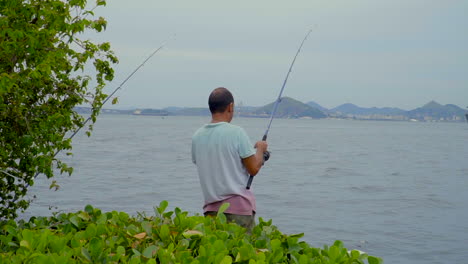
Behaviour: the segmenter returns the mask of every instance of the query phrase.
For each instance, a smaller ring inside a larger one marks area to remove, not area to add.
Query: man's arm
[[[263,165],[264,161],[263,158],[263,154],[267,149],[268,145],[266,141],[258,141],[255,145],[256,150],[255,154],[246,158],[242,159],[243,164],[246,168],[248,172],[251,176],[255,176],[259,171]]]

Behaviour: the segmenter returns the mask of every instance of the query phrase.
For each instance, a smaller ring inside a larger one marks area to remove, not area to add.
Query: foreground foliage
[[[17,215],[17,211],[28,207],[29,201],[25,197],[28,187],[34,183],[34,179],[40,172],[50,178],[54,176],[53,168],[57,167],[60,172],[72,173],[72,169],[55,157],[58,151],[71,149],[71,140],[64,135],[68,132],[73,131],[83,126],[84,119],[73,110],[75,106],[91,104],[93,111],[91,117],[94,122],[106,96],[102,91],[106,82],[113,79],[112,63],[117,63],[117,59],[111,50],[109,43],[97,44],[85,39],[82,33],[103,31],[107,24],[103,17],[95,18],[93,10],[87,9],[87,0],[0,0],[0,219],[12,219]],[[96,0],[96,6],[105,5],[105,0]]]
[[[245,229],[233,223],[227,223],[222,209],[216,218],[197,216],[191,216],[177,208],[173,211],[166,212],[167,202],[163,201],[155,210],[156,217],[147,217],[143,215],[132,217],[125,213],[116,211],[105,213],[88,205],[84,211],[57,215],[49,218],[33,217],[27,222],[22,221],[18,223],[11,221],[2,224],[0,234],[0,263],[155,263],[251,263],[363,263],[375,264],[382,263],[381,259],[367,255],[355,250],[348,252],[340,241],[336,241],[332,246],[326,246],[322,249],[310,247],[307,243],[298,240],[303,234],[287,235],[280,232],[270,221],[266,222],[261,219],[250,235]]]

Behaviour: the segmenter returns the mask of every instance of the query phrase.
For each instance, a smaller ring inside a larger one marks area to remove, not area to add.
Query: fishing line
[[[312,29],[310,29],[305,36],[300,45],[294,57],[287,73],[279,94],[277,99],[274,105],[273,111],[272,111],[268,125],[264,135],[263,134],[262,141],[266,141],[270,128],[279,104],[281,101],[281,97],[292,69],[298,55],[299,54],[304,43],[312,31]],[[250,189],[254,176],[250,175],[249,178],[246,188],[246,189]],[[265,161],[269,160],[270,154],[267,150],[263,155],[264,161]]]
[[[152,57],[160,50],[164,47],[169,40],[175,36],[172,36],[172,37],[163,42],[163,44],[154,51],[137,67],[121,84],[109,95],[105,99],[102,104],[103,105],[119,90],[120,90],[125,83],[142,67],[143,67],[146,62]],[[91,120],[91,115],[83,124],[83,125],[76,130],[68,139],[72,139],[80,130],[83,127]],[[55,153],[54,158],[58,153],[60,150]]]

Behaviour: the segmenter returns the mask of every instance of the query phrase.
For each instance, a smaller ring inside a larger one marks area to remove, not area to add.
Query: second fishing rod
[[[105,104],[113,97],[115,93],[123,87],[129,79],[131,79],[134,74],[141,68],[143,67],[145,63],[149,60],[157,53],[162,49],[163,49],[167,42],[172,39],[176,37],[174,36],[176,35],[172,36],[166,40],[156,49],[140,64],[132,71],[116,89],[114,89],[112,93],[107,96],[104,100],[101,105],[101,107]],[[72,139],[87,123],[91,121],[92,117],[90,115],[68,138],[68,139]],[[54,153],[53,158],[55,158],[61,150],[59,149]],[[34,179],[36,179],[40,173],[38,172],[34,175]],[[29,183],[27,183],[25,187],[29,187]],[[99,111],[101,110],[100,108]]]
[[[277,99],[273,107],[268,125],[266,130],[262,138],[262,141],[266,141],[268,136],[269,131],[273,120],[277,110],[278,106],[281,101],[281,97],[282,95],[292,69],[298,55],[299,54],[304,43],[312,31],[311,29],[310,29],[305,36],[300,45],[293,59],[285,78]],[[254,176],[250,175],[247,184],[246,189],[250,189]],[[270,152],[266,151],[263,156],[264,161],[267,161],[270,157]]]

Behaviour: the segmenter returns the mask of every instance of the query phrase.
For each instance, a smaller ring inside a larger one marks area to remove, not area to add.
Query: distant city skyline
[[[308,104],[312,102],[317,104],[326,109],[329,110],[345,105],[350,104],[363,108],[397,108],[401,110],[408,111],[416,109],[424,106],[433,102],[434,102],[443,106],[448,105],[455,105],[459,107],[468,111],[468,106],[464,107],[460,105],[449,103],[441,103],[435,100],[432,100],[417,106],[408,109],[404,109],[399,107],[393,106],[383,106],[375,105],[370,107],[366,106],[359,105],[352,102],[348,102],[340,104],[335,106],[329,107],[325,106],[319,102],[313,101],[302,101],[296,97],[291,99],[297,100],[305,104]],[[172,105],[165,107],[145,107],[136,105],[132,106],[123,106],[120,104],[113,105],[109,104],[104,106],[103,109],[131,110],[142,109],[157,109],[182,108],[208,108],[207,102],[206,105],[194,106]],[[270,102],[263,105],[248,105],[244,104],[241,100],[240,102],[236,101],[235,104],[235,108],[237,109],[241,107],[250,107],[259,108],[264,106],[268,104],[276,102],[276,98]]]
[[[311,24],[313,31],[297,60],[283,95],[305,102],[314,101],[329,109],[347,102],[363,107],[395,107],[407,110],[419,107],[433,100],[443,105],[454,104],[465,109],[468,105],[468,35],[465,31],[468,26],[468,1],[436,1],[416,0],[374,1],[370,0],[352,1],[318,1],[302,0],[291,2],[265,0],[226,2],[212,0],[167,2],[146,0],[127,1],[115,0],[107,2],[107,7],[95,9],[96,15],[105,17],[108,21],[106,33],[88,36],[96,41],[109,41],[121,61],[115,68],[115,80],[104,89],[110,93],[156,48],[174,33],[177,37],[147,63],[117,94],[119,101],[118,108],[142,107],[147,108],[163,108],[171,106],[206,107],[207,98],[212,89],[222,85],[231,90],[237,101],[250,106],[262,106],[275,100],[295,52]]]

